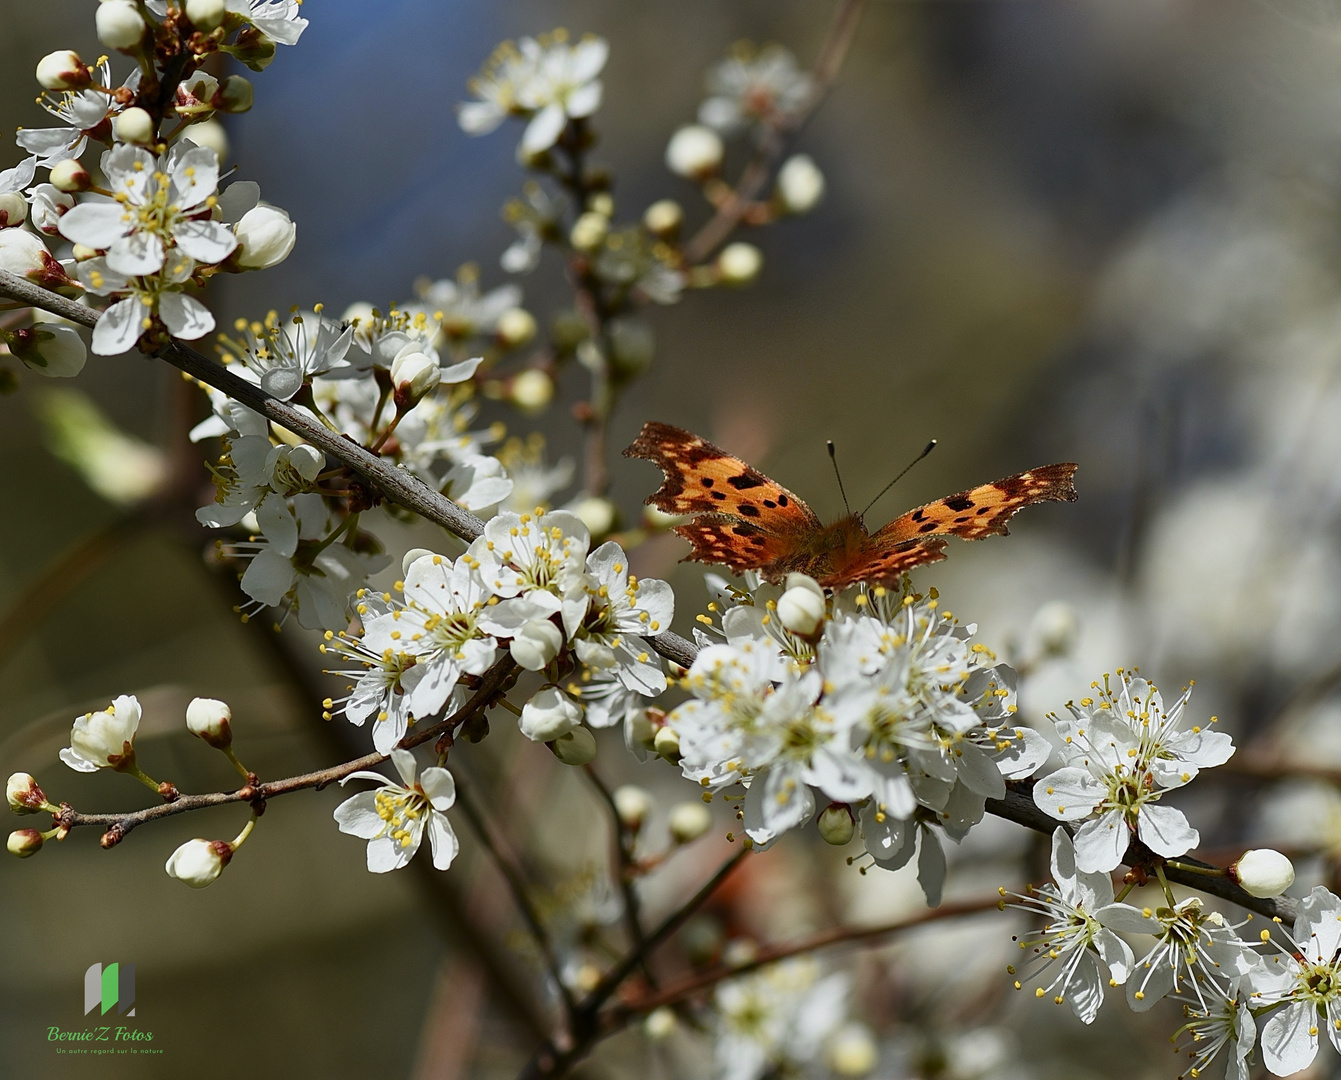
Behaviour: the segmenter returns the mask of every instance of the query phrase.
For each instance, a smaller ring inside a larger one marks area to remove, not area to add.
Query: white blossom
[[[430,767],[419,774],[414,756],[407,750],[393,749],[390,756],[402,780],[402,784],[388,783],[381,774],[363,770],[352,773],[341,781],[342,785],[352,779],[367,779],[381,782],[378,789],[357,794],[336,808],[334,815],[341,832],[367,840],[367,864],[370,871],[380,873],[400,868],[408,864],[417,851],[426,830],[429,837],[434,868],[441,870],[449,868],[459,849],[459,842],[445,814],[455,802],[455,782],[446,768]]]

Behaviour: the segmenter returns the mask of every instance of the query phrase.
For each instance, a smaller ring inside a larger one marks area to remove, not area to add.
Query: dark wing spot
[[[919,508],[911,515],[912,520],[916,522],[921,522],[926,518],[923,510]]]
[[[752,526],[745,524],[738,524],[732,527],[731,532],[737,536],[742,537],[758,536],[758,530]]]
[[[778,504],[770,499],[762,499],[763,506],[769,509],[777,508]]]
[[[765,547],[767,542],[763,535],[756,535],[749,538],[749,544],[759,547]]]
[[[937,524],[933,521],[929,521],[919,527],[919,532],[924,533],[933,531],[937,528]]]
[[[712,491],[711,494],[713,498],[719,500],[725,500],[727,496],[725,492],[719,491]]]
[[[960,511],[970,509],[974,506],[973,500],[962,494],[949,497],[944,500],[944,504],[950,509],[954,511]]]
[[[702,478],[702,483],[705,488],[712,488],[714,484],[714,479],[710,477]]]
[[[727,482],[734,488],[739,491],[764,485],[766,481],[760,476],[746,473],[728,478]]]
[[[962,524],[970,520],[971,515],[965,515],[954,518],[956,524]]]
[[[739,513],[748,517],[758,517],[760,513],[759,509],[751,503],[741,503],[737,508]]]
[[[974,513],[980,515],[989,512],[990,507],[986,505],[978,507]]]
[[[789,503],[788,499],[786,495],[779,495],[778,500],[778,505],[782,507],[786,507]]]

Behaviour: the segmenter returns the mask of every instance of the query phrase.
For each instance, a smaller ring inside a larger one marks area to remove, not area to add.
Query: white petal
[[[298,541],[298,527],[293,515],[282,496],[273,493],[265,497],[256,511],[257,521],[263,534],[270,543],[270,551],[287,561],[295,554]]]
[[[521,147],[524,152],[535,154],[547,150],[554,145],[567,123],[568,118],[562,106],[555,102],[544,107],[532,118],[524,132]]]
[[[112,356],[126,352],[133,348],[144,330],[143,322],[150,310],[135,297],[115,303],[102,314],[93,330],[92,349],[95,354]]]
[[[438,813],[432,813],[427,826],[431,846],[434,868],[441,870],[447,870],[459,851],[459,842],[446,817]]]
[[[938,907],[941,901],[946,873],[946,858],[938,836],[929,828],[921,827],[918,857],[918,880],[930,907]]]
[[[1141,807],[1138,820],[1138,837],[1153,851],[1165,857],[1175,857],[1195,848],[1199,842],[1198,830],[1191,828],[1182,812],[1172,807],[1148,804]]]
[[[1276,1076],[1288,1076],[1307,1068],[1316,1056],[1318,1041],[1317,1034],[1310,1034],[1310,1029],[1315,1029],[1317,1018],[1313,1005],[1305,1002],[1293,1002],[1273,1013],[1263,1027],[1259,1041],[1266,1067]]]
[[[99,249],[106,249],[130,232],[134,222],[120,204],[113,202],[96,201],[80,203],[59,218],[58,228],[62,235],[73,242]]]
[[[405,866],[413,855],[413,848],[404,847],[398,842],[387,836],[369,841],[367,849],[367,866],[370,871],[376,873],[385,873]]]
[[[449,809],[454,803],[456,795],[454,779],[447,769],[435,766],[425,770],[420,778],[420,785],[435,810],[440,812]]]
[[[1105,787],[1085,769],[1074,767],[1065,767],[1040,779],[1033,788],[1033,798],[1038,807],[1058,820],[1073,821],[1089,816],[1106,794]]]
[[[241,587],[246,594],[261,603],[273,606],[279,604],[292,586],[294,581],[294,570],[288,559],[267,548],[253,558],[241,582]]]
[[[195,299],[180,292],[164,292],[159,299],[159,315],[170,333],[175,337],[185,340],[196,340],[215,328],[215,320],[208,308]]]
[[[154,234],[146,232],[137,232],[116,241],[108,248],[106,259],[108,267],[118,273],[130,276],[153,274],[162,268],[164,263],[164,248],[161,240]],[[69,217],[68,212],[61,220]]]
[[[357,794],[340,804],[334,811],[334,818],[338,824],[341,832],[364,839],[371,839],[381,832],[385,823],[376,811],[376,791],[365,791]]]
[[[390,751],[391,759],[401,777],[404,784],[407,788],[413,787],[416,782],[418,770],[417,763],[413,755],[409,750],[398,748]]]
[[[198,262],[212,264],[221,262],[229,256],[237,246],[237,239],[234,233],[222,223],[210,221],[185,221],[173,228],[172,232],[179,248]]]
[[[1094,820],[1087,821],[1081,825],[1074,838],[1077,869],[1084,872],[1105,872],[1113,870],[1120,864],[1130,842],[1130,834],[1122,810],[1115,809]]]

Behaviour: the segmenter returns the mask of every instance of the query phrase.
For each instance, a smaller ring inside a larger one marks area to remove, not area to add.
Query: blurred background
[[[842,511],[823,443],[835,439],[848,491],[864,503],[933,436],[941,445],[870,514],[873,526],[920,502],[1047,461],[1077,461],[1080,502],[1026,511],[1010,539],[952,546],[949,562],[917,573],[989,644],[1025,669],[1021,715],[1057,710],[1102,672],[1133,663],[1171,689],[1195,678],[1194,712],[1219,715],[1243,749],[1183,800],[1210,860],[1228,861],[1249,841],[1297,855],[1301,889],[1333,879],[1341,841],[1341,468],[1341,229],[1341,5],[1327,0],[1085,0],[1074,2],[872,2],[836,87],[796,143],[825,171],[828,194],[816,212],[757,233],[765,269],[749,290],[700,292],[650,312],[656,360],[619,409],[612,444],[624,446],[651,417],[691,428],[755,463],[830,517]],[[363,846],[332,827],[337,791],[278,800],[228,874],[206,892],[188,892],[161,871],[166,854],[191,835],[233,837],[244,818],[235,808],[142,830],[108,854],[87,831],[30,861],[0,860],[0,1061],[13,1076],[230,1077],[247,1067],[324,1077],[508,1077],[526,1060],[536,1020],[513,996],[531,975],[523,937],[463,825],[463,861],[447,873],[367,874]],[[458,130],[452,106],[498,40],[563,26],[611,41],[596,157],[614,171],[617,217],[635,220],[654,199],[680,198],[695,224],[709,209],[661,163],[667,137],[695,115],[706,71],[735,40],[778,41],[812,63],[832,11],[818,0],[469,2],[309,0],[305,36],[255,79],[256,108],[229,121],[230,162],[298,223],[298,246],[283,268],[218,282],[208,298],[221,326],[274,309],[407,299],[416,277],[446,278],[473,261],[485,289],[506,283],[497,258],[514,236],[498,210],[520,190],[516,125],[476,140]],[[50,795],[91,811],[138,806],[135,786],[108,776],[79,777],[55,762],[74,715],[132,691],[146,704],[139,754],[148,771],[194,791],[229,785],[228,767],[180,731],[184,703],[196,694],[228,699],[244,760],[270,778],[349,757],[346,725],[322,725],[315,701],[331,691],[306,633],[239,624],[234,586],[206,564],[211,537],[172,516],[128,519],[49,452],[38,416],[50,384],[29,378],[0,404],[6,522],[0,538],[0,773],[32,770]],[[1172,1003],[1139,1017],[1115,1003],[1087,1030],[1066,1011],[1008,996],[1013,919],[994,913],[907,935],[859,960],[854,1014],[882,1033],[878,1077],[1171,1077]],[[497,725],[465,771],[543,884],[603,919],[608,824],[578,775]],[[690,944],[710,952],[731,934],[776,941],[839,923],[877,922],[919,909],[922,895],[905,873],[860,876],[811,834],[789,836],[692,928]],[[75,383],[127,434],[174,453],[193,491],[207,479],[180,434],[205,408],[163,364],[133,356],[92,359]],[[41,127],[31,72],[39,56],[60,46],[97,56],[90,1],[8,2],[0,45],[0,121]],[[162,1056],[60,1059],[45,1040],[48,1026],[80,1027],[83,970],[110,961],[136,964],[138,1021]],[[1040,873],[1035,840],[989,819],[953,857],[949,896],[974,896]],[[652,1046],[633,1030],[605,1045],[583,1075],[703,1075],[705,1050],[690,1032]],[[647,909],[662,912],[730,852],[719,831],[676,856],[646,884]],[[597,762],[610,784],[636,779],[658,797],[652,837],[687,787],[668,766],[638,766],[612,735]],[[663,537],[636,551],[636,570],[673,580],[686,634],[703,588],[679,541]],[[586,388],[574,369],[546,417],[509,428],[545,432],[553,459],[580,453],[569,410]],[[570,300],[554,256],[518,282],[542,326]],[[630,522],[660,479],[647,463],[616,461],[612,495]],[[403,529],[405,547],[441,539]]]

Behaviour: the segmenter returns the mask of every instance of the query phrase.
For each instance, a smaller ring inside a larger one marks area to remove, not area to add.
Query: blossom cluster
[[[194,0],[183,8],[165,3],[107,0],[97,8],[97,31],[103,44],[130,59],[125,79],[114,79],[108,56],[90,65],[70,49],[51,53],[38,63],[36,75],[45,93],[39,102],[59,123],[51,127],[20,129],[16,141],[31,156],[0,176],[0,267],[48,288],[108,305],[91,338],[94,353],[116,355],[144,341],[160,346],[169,337],[196,340],[214,328],[213,315],[192,293],[216,273],[265,269],[286,259],[294,243],[296,228],[284,211],[260,203],[257,184],[239,180],[219,190],[224,132],[214,117],[251,108],[252,86],[241,74],[220,80],[202,69],[215,53],[227,53],[259,71],[273,58],[277,43],[294,44],[307,24],[296,0]],[[71,376],[82,367],[85,351],[71,328],[39,322],[35,331],[6,331],[4,344],[32,368],[46,375]],[[104,147],[95,165],[81,162],[92,143]],[[38,168],[49,170],[46,182],[36,182]]]
[[[749,591],[729,589],[719,578],[712,607],[721,624],[696,631],[702,647],[684,682],[693,697],[668,713],[658,748],[672,746],[684,775],[710,792],[745,789],[739,815],[748,838],[761,845],[813,818],[817,793],[830,807],[820,818],[820,828],[832,842],[846,843],[858,821],[869,853],[880,867],[897,870],[918,853],[919,878],[930,902],[938,904],[946,870],[940,835],[958,840],[983,817],[986,799],[1004,797],[1006,780],[1027,777],[1046,761],[1052,749],[1041,733],[1015,723],[1014,674],[972,639],[975,630],[940,609],[939,597],[877,588],[859,591],[849,599],[829,599],[810,578],[794,573],[779,596],[771,586]]]

